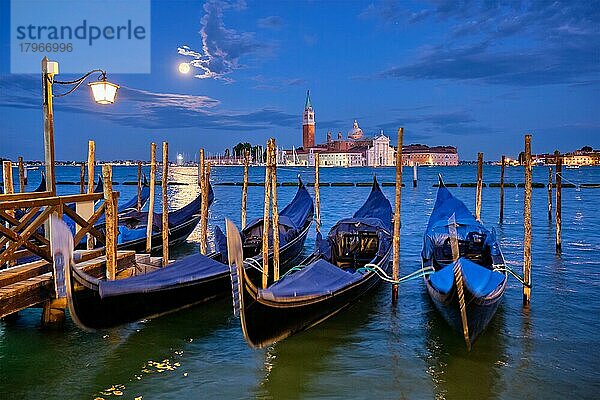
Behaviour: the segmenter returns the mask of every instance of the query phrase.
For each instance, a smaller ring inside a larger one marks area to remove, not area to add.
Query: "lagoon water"
[[[262,350],[252,350],[245,344],[238,320],[232,316],[231,300],[227,298],[163,317],[93,333],[80,331],[68,317],[64,330],[48,331],[40,329],[40,309],[24,310],[14,322],[0,321],[0,399],[58,399],[133,398],[154,399],[212,398],[263,398],[286,399],[358,398],[388,399],[443,398],[452,399],[597,398],[600,386],[600,210],[600,189],[563,189],[563,255],[554,255],[554,221],[547,221],[547,190],[533,189],[533,278],[532,302],[528,310],[522,307],[522,286],[511,277],[504,300],[487,331],[477,340],[471,353],[467,352],[460,336],[449,329],[433,308],[421,279],[401,285],[398,305],[392,307],[390,286],[383,284],[349,309],[315,327]],[[400,273],[409,273],[420,267],[421,238],[435,200],[437,173],[442,173],[447,183],[476,182],[476,166],[419,168],[419,187],[412,189],[412,168],[404,168],[406,186],[403,190]],[[505,188],[505,223],[498,224],[499,188],[483,188],[482,220],[489,227],[495,227],[508,263],[521,272],[523,256],[523,188]],[[370,189],[366,187],[322,187],[321,210],[323,229],[328,230],[338,219],[351,215],[362,203]],[[224,226],[225,216],[240,224],[241,186],[214,186],[216,200],[210,211],[210,225]],[[394,168],[321,169],[321,182],[369,182],[375,173],[380,182],[394,182]],[[575,183],[600,183],[600,168],[584,167],[578,170],[564,170],[564,178]],[[198,193],[197,185],[169,186],[172,209],[184,205]],[[214,167],[211,176],[212,183],[241,181],[241,167]],[[248,219],[262,216],[263,187],[248,188]],[[299,173],[307,183],[313,180],[313,170],[302,168],[278,168],[278,182],[293,181]],[[198,229],[185,244],[172,251],[175,258],[198,251]],[[114,181],[135,181],[136,167],[114,167]],[[474,211],[476,188],[450,188]],[[195,168],[175,168],[172,179],[192,183],[195,179]],[[79,168],[59,167],[57,181],[78,181]],[[506,182],[523,182],[523,168],[513,167],[506,169]],[[484,166],[484,182],[499,182],[500,167]],[[279,187],[280,210],[295,194],[295,187]],[[547,183],[548,169],[534,166],[534,182]],[[135,195],[136,186],[116,185],[123,200]],[[264,167],[251,167],[250,182],[264,181]],[[58,186],[59,194],[78,192],[79,186]],[[29,171],[30,190],[40,181],[37,171]],[[314,245],[314,228],[304,248],[309,255]],[[393,201],[394,187],[382,187],[385,194]]]

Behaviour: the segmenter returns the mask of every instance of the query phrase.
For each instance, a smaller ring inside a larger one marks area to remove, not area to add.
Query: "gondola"
[[[167,313],[215,298],[229,295],[231,288],[229,267],[221,262],[227,258],[224,236],[217,229],[217,250],[207,256],[195,254],[176,261],[166,267],[141,275],[113,281],[95,278],[79,270],[76,265],[71,265],[65,279],[69,307],[72,318],[83,329],[102,329]],[[313,213],[313,202],[306,188],[301,183],[295,198],[281,211],[279,230],[288,234],[282,235],[280,261],[286,265],[299,256],[311,224]],[[256,240],[253,234],[260,224],[256,222],[243,231],[247,234],[248,254],[253,259],[246,267],[259,274],[251,265],[263,263],[261,254],[252,256]]]
[[[425,284],[433,303],[450,326],[460,333],[465,333],[463,325],[454,271],[455,267],[460,271],[462,278],[468,334],[467,347],[471,345],[485,329],[493,317],[502,299],[507,284],[507,274],[504,259],[494,230],[488,230],[472,215],[463,202],[454,197],[444,185],[440,176],[440,183],[435,204],[425,232],[422,254],[423,269],[434,269],[433,273],[425,275]],[[456,226],[459,252],[458,258],[451,252],[450,225]]]
[[[123,203],[119,203],[118,208],[119,215],[132,211],[137,211],[138,198],[137,194],[131,198],[127,201]],[[150,195],[150,191],[148,182],[145,173],[141,183],[142,185],[140,193],[140,205],[143,207],[148,200]],[[104,187],[102,175],[98,175],[98,181],[96,186],[93,193],[103,193]],[[105,218],[103,217],[98,221],[101,221]]]
[[[255,348],[261,348],[315,325],[349,306],[381,281],[374,269],[378,267],[388,272],[391,253],[392,207],[374,178],[372,189],[367,200],[351,218],[342,219],[336,223],[325,238],[318,234],[315,252],[295,268],[265,289],[260,289],[239,260],[240,244],[235,226],[228,220],[227,236],[231,262],[235,261],[236,267],[231,269],[235,312],[239,313],[243,334],[249,345]]]
[[[117,239],[117,246],[119,250],[133,250],[137,252],[145,252],[146,248],[146,234],[148,218],[148,212],[133,209],[119,215],[118,224],[119,235]],[[200,193],[196,198],[186,205],[179,209],[168,213],[168,227],[169,243],[172,247],[186,240],[200,221],[201,197]],[[152,225],[151,252],[159,252],[162,248],[162,213],[153,213]],[[212,204],[214,197],[212,186],[209,185],[208,208]],[[105,224],[100,224],[97,229],[105,235]]]

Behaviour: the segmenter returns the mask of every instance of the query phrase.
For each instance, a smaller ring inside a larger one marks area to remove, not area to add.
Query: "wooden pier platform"
[[[47,260],[41,260],[16,266],[0,271],[0,318],[10,315],[27,308],[41,306],[54,299],[54,285],[52,273],[52,266]],[[98,250],[82,251],[78,266],[83,271],[98,278],[105,273],[106,255],[98,255]],[[136,273],[133,269],[137,266],[135,251],[119,251],[117,257],[117,266],[118,278],[129,276]],[[137,255],[143,257],[150,257],[146,255]]]

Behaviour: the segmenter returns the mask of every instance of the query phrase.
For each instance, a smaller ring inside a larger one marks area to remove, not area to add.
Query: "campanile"
[[[309,148],[314,147],[315,143],[315,126],[314,111],[311,104],[310,99],[309,90],[307,93],[305,107],[303,114],[303,135],[302,139],[303,147],[305,150]]]

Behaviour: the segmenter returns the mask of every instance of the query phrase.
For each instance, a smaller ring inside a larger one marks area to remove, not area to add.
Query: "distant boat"
[[[567,164],[566,169],[578,169],[581,167],[578,165],[568,165]]]

